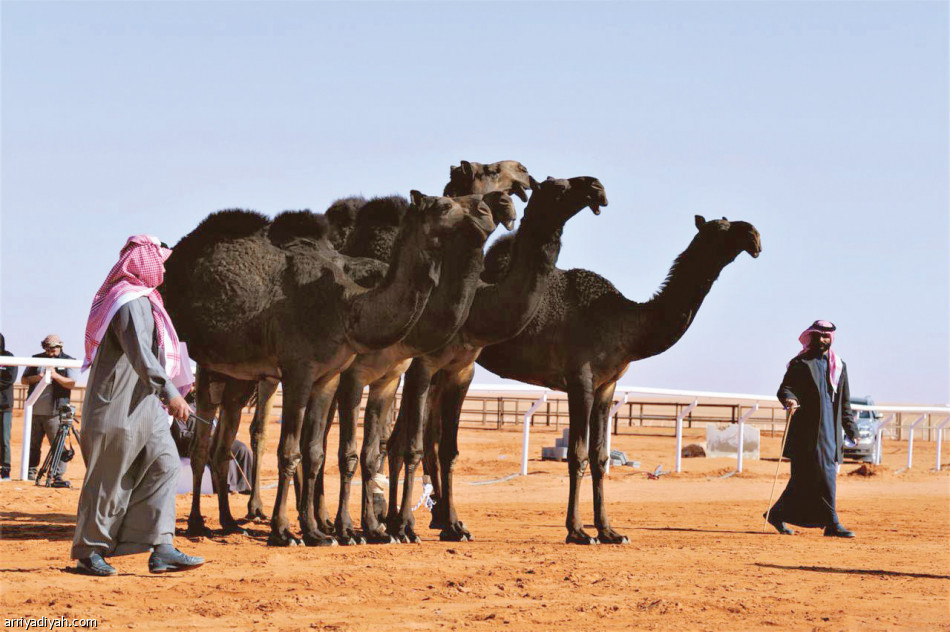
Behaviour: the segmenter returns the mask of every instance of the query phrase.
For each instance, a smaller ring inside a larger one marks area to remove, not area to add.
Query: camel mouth
[[[589,204],[589,207],[595,216],[599,216],[601,213],[601,208],[608,205],[608,202],[605,195],[602,191],[595,194],[591,195],[592,200]]]
[[[519,182],[514,182],[510,188],[509,193],[516,196],[526,203],[528,199],[525,186]]]
[[[503,222],[502,221],[503,226],[509,231],[510,231],[514,230],[515,224],[516,219],[509,219]]]
[[[487,240],[493,231],[496,225],[492,219],[483,219],[469,215],[467,215],[470,224],[478,233],[481,239]]]

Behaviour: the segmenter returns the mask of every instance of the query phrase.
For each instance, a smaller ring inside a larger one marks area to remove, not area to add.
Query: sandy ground
[[[606,487],[613,526],[631,538],[629,546],[565,546],[564,518],[568,488],[566,464],[537,461],[542,445],[554,445],[554,432],[532,434],[530,475],[492,484],[471,484],[505,477],[519,470],[521,434],[513,430],[467,430],[462,433],[457,493],[460,515],[477,539],[469,543],[443,543],[427,528],[429,515],[423,508],[416,513],[422,544],[277,549],[266,547],[267,524],[248,524],[251,535],[176,540],[182,550],[207,557],[205,567],[187,574],[148,575],[145,555],[112,559],[120,575],[99,580],[70,573],[68,555],[83,469],[75,460],[67,476],[77,489],[57,491],[15,481],[0,486],[3,507],[0,564],[2,617],[97,618],[100,629],[369,630],[507,629],[662,630],[781,629],[786,630],[950,630],[950,471],[934,472],[935,443],[915,442],[915,469],[905,472],[906,442],[885,443],[884,463],[873,476],[848,475],[859,466],[845,463],[837,486],[842,522],[859,534],[855,540],[825,539],[817,529],[786,537],[761,527],[776,461],[746,461],[745,473],[722,478],[736,468],[734,459],[684,459],[684,473],[649,480],[645,474],[660,464],[672,469],[674,440],[661,434],[618,437],[614,446],[641,462],[642,468],[613,468]],[[276,458],[271,450],[264,465],[264,485],[276,481]],[[209,495],[202,502],[210,527],[217,528],[216,501]],[[178,535],[185,527],[190,498],[178,498]],[[777,455],[780,438],[764,437],[762,455]],[[592,521],[589,479],[585,483],[583,516]],[[243,515],[246,496],[231,495],[233,513]],[[14,419],[14,465],[19,461],[19,419]],[[338,486],[333,455],[329,487],[335,499]],[[944,468],[950,466],[950,446],[944,445]],[[353,515],[358,517],[358,490],[354,490]],[[269,434],[275,444],[279,426],[270,425]],[[783,465],[778,492],[787,478],[787,465]],[[265,500],[270,505],[275,491],[266,489]]]

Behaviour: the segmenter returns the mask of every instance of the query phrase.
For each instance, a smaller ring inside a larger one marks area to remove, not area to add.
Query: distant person
[[[13,389],[19,369],[15,366],[0,366],[0,422],[2,426],[0,430],[0,481],[9,481],[11,469],[11,454],[10,437],[12,422],[12,410],[14,402]],[[0,332],[0,356],[12,357],[14,355],[6,349],[4,336]]]
[[[28,479],[35,480],[41,454],[43,438],[47,437],[51,447],[60,425],[59,411],[64,406],[69,406],[71,390],[74,386],[79,372],[74,368],[26,367],[20,382],[29,387],[28,396],[32,394],[46,373],[50,373],[52,381],[43,391],[34,404],[31,431]],[[44,352],[32,355],[36,358],[57,358],[73,360],[73,357],[63,352],[63,342],[57,334],[49,334],[41,343]],[[53,478],[52,487],[69,487],[69,483],[63,479],[66,469],[66,462],[62,461],[55,472],[50,473]]]
[[[856,534],[841,525],[836,510],[836,483],[837,465],[842,459],[842,429],[853,441],[856,431],[850,401],[850,393],[846,365],[831,348],[836,328],[830,321],[817,320],[798,337],[804,349],[790,361],[778,393],[778,399],[792,414],[787,432],[784,456],[790,459],[791,475],[788,485],[769,513],[769,522],[782,534],[794,534],[784,523],[805,527],[823,527],[825,536],[851,538]]]
[[[249,479],[253,471],[253,455],[248,446],[235,438],[230,448],[230,458],[227,482],[230,493],[250,493],[251,487]],[[195,440],[195,429],[191,423],[178,420],[174,420],[171,427],[171,433],[180,457],[186,457],[190,458],[192,446]],[[193,403],[187,396],[186,401]],[[216,419],[211,422],[216,425]],[[214,476],[212,482],[214,487]]]
[[[116,575],[116,570],[103,558],[152,551],[147,568],[154,573],[189,570],[204,564],[203,558],[183,554],[173,546],[175,527],[175,494],[180,462],[169,428],[169,415],[184,421],[192,411],[171,381],[182,369],[178,337],[156,288],[164,281],[164,262],[172,252],[154,237],[141,235],[128,238],[117,262],[94,297],[85,335],[86,346],[84,368],[91,366],[83,407],[83,427],[80,444],[87,469],[79,500],[77,521],[71,554],[80,573],[98,576]]]

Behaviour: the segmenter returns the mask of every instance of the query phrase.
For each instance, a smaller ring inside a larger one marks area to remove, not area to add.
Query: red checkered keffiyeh
[[[112,319],[121,306],[139,297],[147,296],[151,304],[159,345],[165,356],[165,370],[169,377],[174,379],[180,372],[182,367],[179,339],[159,293],[156,288],[164,281],[164,263],[171,254],[171,250],[162,246],[158,239],[150,235],[137,235],[129,238],[120,253],[119,261],[115,264],[95,296],[92,305],[85,333],[85,354],[83,370],[88,369]]]
[[[799,336],[799,342],[803,345],[803,350],[797,355],[801,355],[807,351],[813,333],[817,333],[828,334],[831,338],[831,344],[835,343],[834,342],[836,326],[829,321],[821,320],[817,320]],[[843,362],[831,348],[828,353],[830,381],[834,392],[836,392],[838,384],[843,368]]]

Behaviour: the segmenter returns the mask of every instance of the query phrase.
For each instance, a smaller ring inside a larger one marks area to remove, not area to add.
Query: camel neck
[[[396,241],[391,262],[386,276],[379,286],[352,299],[345,319],[347,336],[358,352],[366,352],[390,346],[403,339],[419,319],[430,295],[439,278],[440,265],[437,257],[422,245],[423,235],[415,223],[408,219],[401,229]]]
[[[421,316],[405,340],[406,344],[421,351],[427,351],[441,347],[460,329],[467,319],[478,285],[478,280],[484,265],[483,240],[475,237],[466,231],[457,231],[444,243],[439,284],[432,292]]]
[[[668,349],[686,333],[713,284],[728,261],[708,250],[697,238],[690,245],[673,263],[666,279],[656,294],[647,302],[642,304],[629,302],[626,317],[629,322],[624,327],[624,346],[629,352],[633,360],[654,356]]]
[[[507,273],[495,284],[481,287],[476,294],[469,317],[465,324],[465,334],[481,346],[497,343],[516,336],[532,319],[538,308],[554,269],[560,251],[563,223],[547,228],[540,222],[532,221],[526,210],[525,218],[515,236]]]

